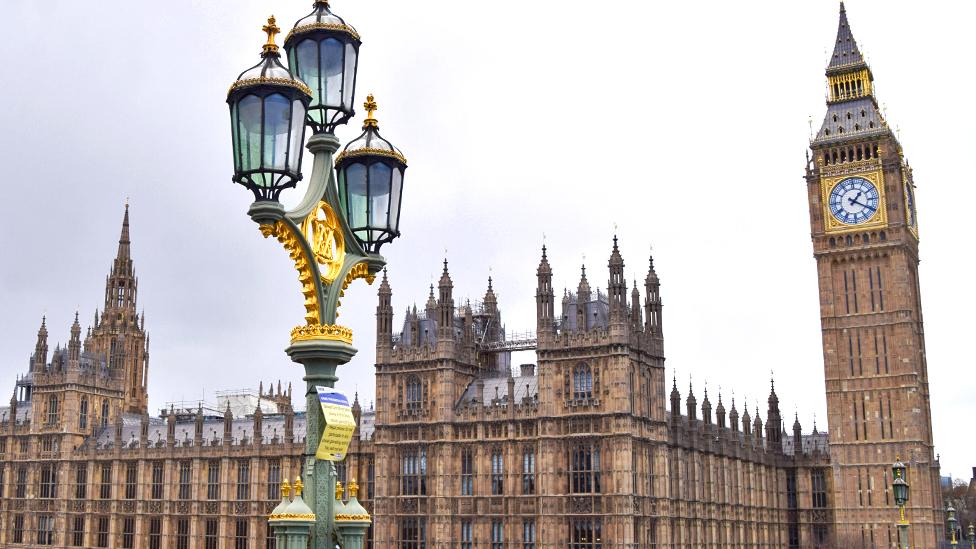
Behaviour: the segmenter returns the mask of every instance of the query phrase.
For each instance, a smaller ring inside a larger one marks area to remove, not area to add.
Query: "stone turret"
[[[627,321],[627,299],[626,284],[624,274],[624,262],[618,248],[618,240],[616,234],[613,238],[613,246],[611,255],[608,262],[609,275],[608,288],[609,312],[609,320],[612,325],[625,325]]]
[[[586,332],[588,323],[586,305],[589,301],[591,297],[591,290],[586,277],[585,265],[581,265],[581,278],[577,290],[576,314],[577,324],[577,330]]]
[[[68,346],[68,365],[69,369],[77,369],[79,365],[81,350],[81,342],[80,335],[81,331],[78,313],[76,310],[74,321],[71,327],[71,334]]]
[[[194,446],[201,446],[203,442],[203,432],[204,418],[202,409],[202,405],[199,405],[195,418],[194,435]]]
[[[794,455],[797,456],[803,453],[802,445],[802,430],[801,425],[798,419],[798,414],[795,414],[795,420],[793,426],[793,439]]]
[[[681,414],[680,413],[680,394],[677,388],[676,381],[676,377],[674,377],[672,390],[670,394],[671,408],[671,422],[675,427],[679,422]]]
[[[717,426],[721,429],[725,429],[727,427],[726,420],[726,411],[722,399],[721,392],[719,392],[718,401],[716,409],[716,422]]]
[[[547,338],[552,335],[554,328],[554,294],[552,284],[552,271],[547,258],[546,247],[542,246],[542,256],[537,271],[537,289],[536,293],[537,315],[537,335],[540,339]]]
[[[448,263],[446,258],[443,263],[443,271],[438,284],[439,294],[439,298],[437,308],[438,332],[438,339],[445,340],[454,340],[454,330],[453,321],[454,313],[453,284],[448,271]]]
[[[229,399],[228,401],[223,416],[223,432],[222,445],[228,446],[232,444],[233,432],[232,434],[233,422],[233,416],[230,407]]]
[[[378,291],[378,303],[376,313],[376,323],[377,329],[376,342],[377,354],[383,357],[387,357],[392,348],[393,321],[392,292],[387,275],[387,271],[384,267],[383,276]]]
[[[42,319],[42,323],[38,331],[34,354],[32,355],[31,368],[32,372],[42,372],[46,369],[48,353],[48,345],[47,341],[48,335],[48,331],[46,327],[46,315]]]
[[[259,404],[256,408],[253,415],[253,443],[260,445],[263,441],[263,412]]]
[[[707,425],[712,425],[712,411],[711,404],[709,400],[706,386],[704,390],[704,396],[703,401],[701,407],[702,417],[702,421]]]
[[[170,411],[167,417],[167,446],[171,448],[175,446],[175,435],[176,417],[174,409],[172,405]]]
[[[772,451],[782,454],[782,437],[783,423],[780,414],[778,397],[775,392],[775,388],[773,380],[771,380],[771,391],[768,400],[768,406],[766,432],[767,447]]]
[[[693,389],[691,381],[689,381],[689,393],[686,401],[687,411],[687,415],[689,424],[693,425],[697,418],[697,400],[693,393]]]

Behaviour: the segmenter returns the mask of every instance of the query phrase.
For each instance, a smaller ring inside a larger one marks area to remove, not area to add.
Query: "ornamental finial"
[[[286,478],[285,480],[282,481],[281,486],[281,492],[283,496],[283,498],[288,498],[290,494],[291,490],[291,486],[288,482]]]
[[[278,53],[278,47],[275,43],[275,35],[281,32],[281,29],[277,26],[275,17],[273,15],[268,18],[266,25],[262,27],[262,30],[267,33],[268,39],[266,43],[263,47],[263,51],[266,53]]]
[[[295,497],[300,497],[303,489],[303,484],[300,477],[296,477],[296,479],[293,485]]]
[[[347,487],[350,498],[355,498],[358,496],[359,486],[355,479],[351,479],[348,484]]]
[[[367,111],[367,117],[364,123],[364,127],[378,127],[378,121],[373,117],[373,113],[378,109],[377,103],[376,103],[372,94],[369,94],[365,103],[364,102],[364,107]]]
[[[343,500],[343,487],[341,481],[337,480],[335,488],[335,498],[338,502]]]

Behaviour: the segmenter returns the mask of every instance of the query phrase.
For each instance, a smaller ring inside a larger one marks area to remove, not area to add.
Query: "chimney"
[[[535,364],[521,364],[520,367],[520,377],[530,377],[535,375]]]

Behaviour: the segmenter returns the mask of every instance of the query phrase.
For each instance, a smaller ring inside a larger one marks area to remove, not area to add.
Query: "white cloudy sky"
[[[610,242],[616,225],[629,276],[643,279],[650,245],[663,283],[667,356],[685,392],[689,373],[700,387],[764,403],[771,369],[786,413],[798,410],[805,429],[826,423],[818,303],[803,176],[809,117],[819,124],[824,108],[824,67],[836,30],[835,1],[690,2],[566,1],[495,3],[451,1],[334,0],[333,7],[363,34],[358,97],[375,92],[382,131],[409,156],[400,240],[387,249],[397,317],[409,303],[421,303],[447,249],[457,298],[479,298],[491,271],[509,331],[534,328],[534,272],[545,233],[558,286],[576,287],[584,255],[591,284],[605,284]],[[115,251],[125,196],[131,200],[133,252],[152,344],[150,401],[157,410],[170,400],[211,398],[214,390],[257,386],[259,379],[301,383],[301,370],[283,354],[290,328],[302,320],[301,295],[291,263],[276,242],[264,240],[245,213],[251,195],[232,184],[226,90],[239,71],[256,62],[264,19],[273,12],[284,29],[309,11],[311,1],[257,0],[95,1],[5,1],[6,43],[0,123],[7,198],[0,244],[0,386],[11,387],[17,373],[25,371],[41,315],[46,311],[53,344],[65,340],[76,307],[86,321],[101,304],[104,279]],[[936,443],[946,473],[967,477],[974,447],[970,419],[976,415],[971,368],[972,257],[960,237],[968,232],[976,194],[967,160],[974,148],[971,62],[973,13],[958,3],[853,0],[847,4],[852,27],[875,72],[878,93],[915,169],[921,230],[921,272]],[[346,294],[342,319],[356,331],[360,356],[340,370],[340,387],[371,401],[375,289],[361,284]],[[345,142],[358,134],[358,121],[338,133]]]

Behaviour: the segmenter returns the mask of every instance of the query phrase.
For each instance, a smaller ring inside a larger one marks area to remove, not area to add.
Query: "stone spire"
[[[676,381],[676,374],[673,378],[673,386],[670,394],[671,406],[671,417],[672,423],[676,425],[680,418],[680,394],[677,388]]]
[[[554,293],[552,285],[552,271],[547,258],[546,247],[547,246],[543,245],[541,259],[537,271],[537,290],[536,294],[537,312],[537,334],[540,338],[552,334],[554,327]]]
[[[68,346],[68,357],[69,367],[77,368],[79,363],[81,351],[81,339],[80,337],[81,331],[78,312],[76,311],[74,321],[71,327],[71,335]]]
[[[726,428],[726,411],[724,405],[722,401],[721,392],[719,392],[717,405],[716,410],[716,422],[719,428],[723,429]]]
[[[130,320],[135,317],[135,310],[137,286],[130,249],[129,228],[129,212],[128,203],[126,205],[117,255],[113,262],[112,268],[106,281],[105,308],[104,315],[119,309],[125,309],[133,314],[124,320]]]
[[[167,446],[171,448],[175,446],[175,433],[176,417],[174,408],[172,404],[167,418]]]
[[[483,299],[483,311],[488,317],[488,321],[485,327],[485,337],[486,341],[497,341],[501,339],[501,318],[497,303],[497,298],[493,290],[493,282],[490,275],[488,279],[487,289]]]
[[[795,415],[795,420],[793,426],[793,440],[794,456],[799,455],[803,453],[802,444],[802,428],[798,418],[798,412]]]
[[[253,440],[254,444],[262,444],[263,440],[263,412],[259,402],[253,415]]]
[[[631,294],[631,306],[630,319],[633,332],[643,332],[643,318],[640,300],[640,294],[635,279]]]
[[[763,430],[763,425],[757,405],[755,411],[755,417],[753,421],[753,432],[754,438],[756,442],[756,446],[760,446],[761,442]]]
[[[425,305],[425,309],[426,313],[428,319],[432,320],[436,320],[437,316],[437,300],[435,296],[434,287],[431,283],[428,299]]]
[[[711,404],[708,397],[707,388],[707,384],[704,390],[704,396],[701,407],[702,417],[702,421],[707,425],[712,425],[712,419],[711,410],[712,412]]]
[[[782,453],[782,432],[783,428],[781,414],[780,416],[779,401],[775,391],[774,381],[771,377],[771,390],[768,401],[766,432],[767,444],[771,450]]]
[[[688,422],[692,425],[697,418],[697,400],[693,392],[693,388],[691,380],[689,380],[689,393],[686,401],[687,411]]]
[[[627,311],[627,299],[626,284],[624,274],[624,262],[618,248],[618,239],[614,234],[612,251],[608,263],[609,275],[608,288],[609,310],[609,319],[611,323],[619,324],[626,323]]]
[[[198,405],[198,410],[195,418],[194,439],[194,446],[201,446],[203,439],[203,431],[204,419],[202,405]]]
[[[733,432],[737,432],[739,428],[738,425],[739,416],[735,405],[734,392],[733,394],[731,408],[729,414],[729,425]]]
[[[650,256],[648,273],[645,279],[645,332],[658,339],[662,338],[663,334],[662,317],[662,303],[660,293],[660,282],[655,270],[653,260],[653,256]]]
[[[586,278],[585,263],[581,267],[581,278],[577,290],[577,309],[576,313],[577,319],[577,330],[582,331],[586,331],[588,327],[587,308],[587,304],[590,300],[591,296],[591,290]]]
[[[438,286],[439,291],[438,312],[438,325],[439,337],[442,339],[454,339],[454,333],[453,316],[454,318],[453,284],[448,271],[448,262],[446,257],[443,262],[443,271]]]
[[[392,349],[393,318],[392,297],[392,291],[388,279],[386,268],[383,268],[383,276],[378,291],[378,303],[376,311],[376,322],[377,330],[376,343],[378,355]]]
[[[742,417],[742,429],[743,433],[747,436],[751,434],[751,419],[748,413],[748,408],[747,403],[744,398],[744,409]]]
[[[46,369],[48,350],[48,342],[47,344],[48,332],[46,326],[46,316],[43,316],[41,325],[38,331],[34,354],[32,355],[31,366],[32,371],[37,372],[42,372]]]
[[[231,445],[233,436],[232,432],[233,420],[233,416],[230,407],[230,402],[228,399],[223,416],[223,434],[222,443],[225,447]]]

